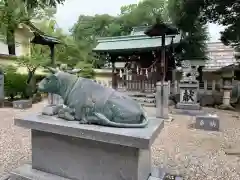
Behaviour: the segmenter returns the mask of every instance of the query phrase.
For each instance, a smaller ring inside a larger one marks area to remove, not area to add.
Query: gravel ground
[[[209,112],[215,112],[220,118],[220,132],[215,132],[192,129],[190,125],[195,121],[192,117],[181,115],[173,115],[174,121],[169,123],[167,121],[163,130],[155,142],[152,149],[153,163],[157,166],[162,166],[172,173],[174,174],[181,175],[186,179],[193,180],[240,180],[240,156],[237,156],[232,156],[226,155],[224,150],[231,149],[238,149],[238,153],[240,154],[240,122],[239,113],[228,111],[222,111],[210,108],[205,108]],[[150,115],[154,113],[153,109],[147,109]]]
[[[30,161],[31,155],[31,147],[30,130],[25,129],[15,126],[13,121],[14,117],[27,115],[28,114],[34,112],[38,112],[45,102],[41,102],[41,103],[33,105],[33,108],[26,110],[21,110],[10,108],[0,108],[0,118],[1,116],[0,125],[0,174],[6,172],[8,172],[22,164],[23,164]]]
[[[240,156],[235,156],[225,155],[225,148],[238,148],[240,154],[240,145],[239,141],[240,133],[240,122],[239,113],[226,111],[220,111],[212,109],[207,109],[210,111],[216,111],[220,118],[220,126],[221,130],[218,132],[209,132],[190,128],[189,126],[194,120],[192,117],[180,115],[173,115],[175,121],[165,123],[165,127],[153,145],[152,151],[153,161],[154,165],[164,167],[171,173],[183,175],[184,179],[199,180],[240,180]],[[30,136],[30,131],[19,127],[14,126],[13,121],[14,117],[25,115],[31,112],[36,112],[40,110],[44,103],[40,103],[33,106],[32,110],[18,110],[10,108],[1,108],[0,111],[1,118],[0,127],[0,174],[4,172],[8,172],[22,164],[29,162],[31,157]],[[153,108],[146,108],[149,114],[152,115],[155,113]]]

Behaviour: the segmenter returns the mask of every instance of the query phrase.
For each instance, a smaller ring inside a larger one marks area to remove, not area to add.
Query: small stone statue
[[[67,72],[60,71],[53,68],[48,68],[52,73],[41,81],[38,86],[39,91],[47,93],[51,93],[60,95],[64,101],[65,106],[59,106],[54,114],[61,118],[71,121],[78,121],[82,124],[95,124],[114,127],[131,128],[143,128],[148,124],[148,120],[144,111],[140,104],[135,101],[126,95],[122,93],[115,91],[114,89],[105,87],[89,79],[79,77],[71,73]],[[77,70],[73,70],[75,74]]]
[[[191,62],[188,60],[184,60],[181,65],[182,67],[183,75],[182,80],[192,81],[196,81],[196,77],[198,76],[198,72],[195,66],[194,69],[191,65]]]

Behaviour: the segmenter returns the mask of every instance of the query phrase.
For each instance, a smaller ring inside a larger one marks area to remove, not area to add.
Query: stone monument
[[[187,61],[183,61],[182,64],[183,75],[182,79],[179,84],[180,92],[180,101],[176,106],[177,109],[182,110],[181,112],[187,113],[189,114],[194,113],[198,113],[201,108],[200,104],[197,101],[197,95],[199,87],[199,83],[196,79],[197,73],[197,69],[192,67],[190,62],[189,60]]]
[[[39,87],[42,90],[61,95],[66,106],[67,116],[53,116],[43,115],[42,113],[30,115],[24,118],[15,118],[15,125],[31,129],[32,141],[32,165],[26,164],[13,171],[9,180],[109,180],[162,180],[161,174],[161,169],[151,167],[151,145],[157,137],[164,125],[163,121],[155,118],[149,119],[142,110],[140,105],[129,97],[112,89],[104,87],[90,80],[74,76],[64,72],[56,72],[40,82]],[[86,103],[89,111],[80,111],[76,108]],[[92,104],[97,105],[92,109]],[[84,92],[90,92],[88,95]]]
[[[217,115],[215,114],[209,114],[205,115],[200,115],[196,116],[195,128],[197,129],[201,129],[211,131],[218,131],[220,126],[219,119]]]

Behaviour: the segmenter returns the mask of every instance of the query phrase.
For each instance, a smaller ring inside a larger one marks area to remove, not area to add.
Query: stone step
[[[155,107],[157,106],[153,103],[139,103],[143,106],[148,107]]]
[[[148,93],[134,92],[126,92],[128,96],[133,97],[144,97],[151,98],[155,98],[155,93]]]
[[[156,101],[155,98],[139,98],[133,97],[131,98],[139,102],[148,103],[154,103],[155,105]]]

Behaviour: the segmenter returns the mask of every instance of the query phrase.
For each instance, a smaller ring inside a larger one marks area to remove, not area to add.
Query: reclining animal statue
[[[128,96],[113,89],[105,87],[95,82],[90,79],[79,77],[70,72],[65,72],[48,67],[51,73],[51,74],[42,80],[38,85],[38,90],[41,92],[57,94],[61,96],[64,101],[65,107],[60,108],[56,115],[59,117],[69,121],[78,121],[82,124],[95,124],[99,125],[123,128],[143,128],[147,126],[148,120],[145,112],[142,106]]]

